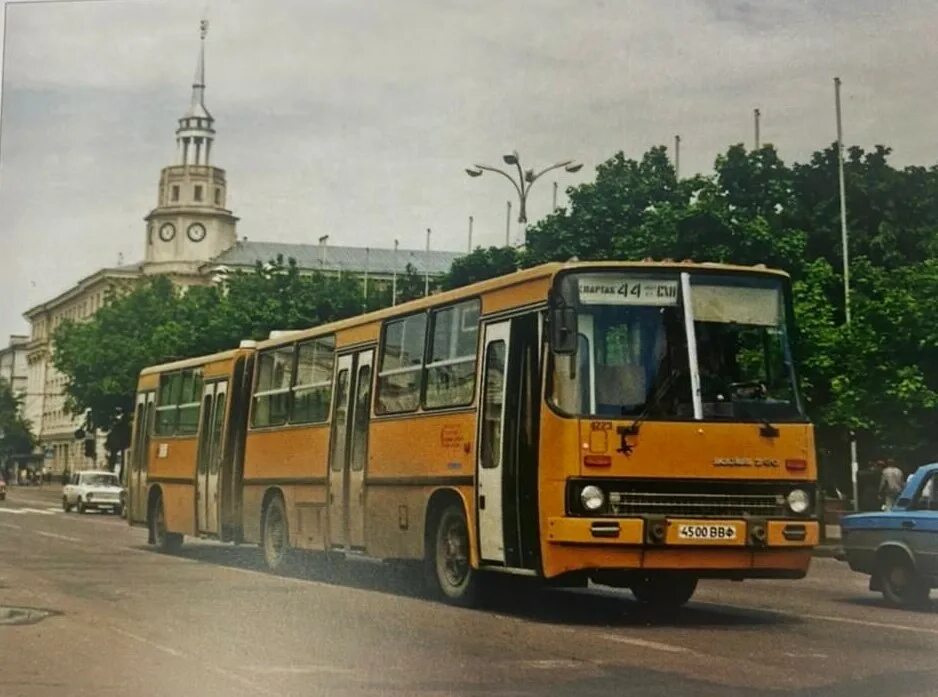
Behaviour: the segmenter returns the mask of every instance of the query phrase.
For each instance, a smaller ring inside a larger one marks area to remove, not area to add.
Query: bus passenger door
[[[350,354],[338,356],[330,444],[330,458],[328,496],[329,524],[328,533],[330,547],[345,548],[348,539],[346,529],[345,518],[347,495],[347,465],[351,384],[354,368],[354,357]]]
[[[503,520],[503,509],[504,433],[506,410],[506,390],[511,320],[485,325],[481,392],[477,465],[477,481],[478,528],[480,544],[480,555],[483,562],[505,564],[505,544]]]
[[[364,533],[364,516],[365,494],[364,483],[368,452],[368,438],[370,418],[373,350],[368,350],[357,353],[355,363],[355,375],[352,389],[353,393],[349,451],[347,513],[348,511],[348,548],[362,550],[365,546]]]
[[[227,379],[204,384],[199,435],[196,491],[197,513],[198,531],[213,534],[219,533],[219,475],[224,439],[224,421],[228,384]]]
[[[373,350],[369,349],[339,357],[332,430],[329,481],[329,537],[331,546],[349,551],[364,549],[364,480],[367,460]]]
[[[137,394],[136,408],[134,418],[133,447],[129,472],[126,481],[129,508],[128,517],[131,522],[145,522],[147,514],[146,507],[147,480],[151,417],[153,409],[154,397],[154,390]]]

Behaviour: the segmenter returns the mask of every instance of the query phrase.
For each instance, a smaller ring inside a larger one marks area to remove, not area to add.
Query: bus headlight
[[[789,509],[796,514],[803,514],[807,512],[811,505],[811,497],[804,489],[794,489],[788,493],[786,498]]]
[[[586,511],[595,512],[601,509],[605,502],[605,497],[603,491],[598,487],[594,485],[587,485],[580,491],[580,500],[583,507]]]

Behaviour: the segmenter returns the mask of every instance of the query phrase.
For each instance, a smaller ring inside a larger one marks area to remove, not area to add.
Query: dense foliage
[[[817,431],[826,482],[846,490],[848,477],[846,445],[850,428],[857,434],[862,459],[886,455],[897,456],[909,466],[935,459],[938,442],[938,333],[935,322],[938,303],[938,166],[897,169],[888,164],[889,148],[878,147],[870,153],[855,147],[847,152],[845,171],[850,236],[852,323],[849,332],[845,326],[836,148],[816,152],[808,162],[787,166],[770,144],[752,152],[737,144],[716,159],[714,175],[677,179],[664,147],[653,148],[637,161],[618,153],[598,167],[596,180],[568,190],[570,205],[530,228],[525,250],[478,249],[455,264],[446,284],[450,288],[550,260],[667,258],[769,265],[787,270],[793,277],[796,318],[799,326],[797,348],[803,393]]]
[[[7,380],[0,378],[0,479],[6,468],[10,466],[10,460],[11,456],[27,455],[31,453],[36,442],[29,422],[22,416],[21,409],[23,400],[22,396],[15,394],[10,384]]]
[[[714,174],[678,180],[664,147],[653,148],[636,161],[619,152],[597,168],[596,180],[568,190],[570,204],[529,228],[526,248],[481,248],[455,262],[442,287],[453,288],[547,261],[571,259],[684,259],[770,265],[791,273],[799,332],[796,345],[803,393],[817,432],[827,484],[847,488],[846,443],[850,429],[858,435],[862,459],[887,455],[899,457],[909,466],[934,458],[938,439],[938,327],[932,320],[938,313],[938,166],[895,168],[889,164],[889,148],[849,149],[845,168],[850,240],[853,325],[845,327],[836,148],[815,152],[808,162],[786,165],[770,144],[752,152],[737,144],[716,158]],[[366,310],[360,280],[301,274],[294,264],[279,259],[247,273],[232,274],[214,285],[181,290],[159,277],[113,299],[87,323],[61,325],[55,335],[55,364],[68,378],[69,405],[75,412],[91,407],[95,424],[110,431],[109,450],[126,445],[127,422],[136,376],[144,365],[231,348],[244,338],[264,338],[271,329],[299,329]],[[399,301],[424,295],[424,278],[411,268],[397,280]],[[390,305],[390,288],[372,283],[366,309]]]
[[[115,295],[87,323],[64,322],[54,333],[54,365],[68,378],[66,390],[68,408],[76,414],[91,408],[93,425],[109,432],[106,444],[111,457],[129,443],[129,420],[138,374],[145,366],[224,350],[237,346],[242,339],[265,339],[270,331],[306,328],[363,312],[362,284],[356,278],[301,274],[293,260],[276,259],[251,271],[229,274],[214,285],[180,288],[165,277],[156,277],[120,295]],[[368,301],[369,310],[390,304],[390,290],[372,283]],[[416,285],[413,272],[401,278],[407,292]]]

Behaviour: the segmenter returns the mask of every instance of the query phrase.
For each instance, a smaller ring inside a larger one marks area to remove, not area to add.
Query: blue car
[[[882,592],[887,602],[895,606],[910,607],[924,607],[928,605],[930,588],[938,587],[938,463],[921,466],[908,480],[893,509],[888,511],[863,513],[845,516],[841,521],[844,553],[851,569],[870,575],[870,589]]]

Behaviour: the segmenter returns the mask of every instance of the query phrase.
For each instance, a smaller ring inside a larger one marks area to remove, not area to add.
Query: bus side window
[[[425,392],[423,405],[426,409],[465,406],[473,401],[475,382],[478,328],[480,308],[479,300],[475,299],[431,312],[432,328],[429,358],[425,371]]]
[[[417,410],[420,399],[423,370],[423,359],[427,319],[426,313],[421,313],[386,323],[382,338],[381,359],[377,382],[378,394],[376,402],[376,413],[383,414],[408,412]]]
[[[285,424],[288,416],[290,392],[294,366],[294,347],[290,345],[263,352],[258,356],[252,408],[252,426],[261,427]]]
[[[156,410],[157,415],[155,433],[162,436],[181,435],[191,435],[198,431],[198,420],[202,386],[202,377],[201,370],[196,368],[173,372],[161,375]]]
[[[334,367],[334,348],[335,340],[332,335],[299,344],[297,350],[297,364],[290,419],[290,423],[319,423],[327,421],[332,394],[332,382]]]

